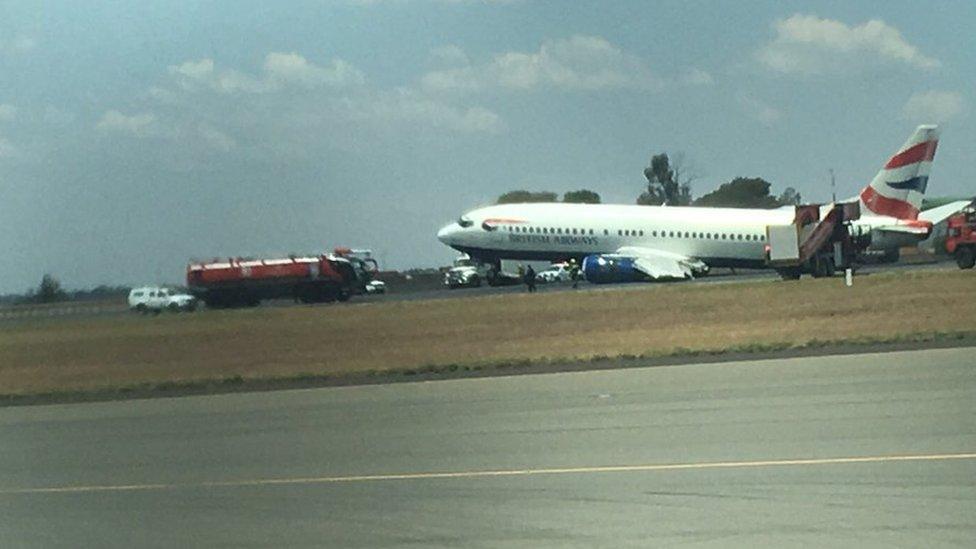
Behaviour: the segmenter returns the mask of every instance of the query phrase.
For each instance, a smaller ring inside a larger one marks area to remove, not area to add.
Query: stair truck
[[[851,236],[850,223],[860,217],[859,203],[797,206],[793,224],[767,226],[766,245],[766,264],[774,268],[784,280],[796,280],[805,272],[817,278],[833,276],[837,270],[851,267],[856,256],[857,244]]]

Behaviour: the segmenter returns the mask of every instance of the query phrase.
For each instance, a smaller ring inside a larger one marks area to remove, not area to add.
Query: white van
[[[165,310],[175,312],[196,310],[197,300],[191,295],[167,288],[155,286],[134,288],[129,292],[128,303],[130,309],[144,314],[151,312],[157,313]]]

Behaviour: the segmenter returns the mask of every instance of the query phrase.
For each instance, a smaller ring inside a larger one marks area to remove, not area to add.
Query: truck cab
[[[487,270],[481,265],[476,262],[466,254],[462,254],[454,260],[453,266],[445,273],[443,282],[448,288],[453,289],[465,287],[479,287],[483,280],[487,279]]]
[[[976,263],[976,208],[970,206],[948,219],[945,247],[947,253],[953,256],[961,269],[972,269]]]

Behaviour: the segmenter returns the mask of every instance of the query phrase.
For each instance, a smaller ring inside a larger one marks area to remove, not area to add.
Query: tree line
[[[58,278],[50,274],[44,274],[36,289],[32,288],[21,294],[0,294],[0,304],[28,304],[99,300],[113,298],[125,297],[131,289],[127,286],[118,286],[100,285],[93,288],[67,291],[63,289]]]
[[[692,184],[697,178],[688,167],[682,155],[676,155],[673,161],[666,153],[654,154],[643,172],[647,185],[635,201],[639,205],[652,205],[751,208],[774,208],[786,205],[799,205],[803,197],[792,187],[788,187],[779,195],[770,194],[772,184],[760,177],[737,177],[708,193],[696,198],[692,195]],[[550,191],[535,192],[524,190],[514,190],[503,194],[497,198],[496,204],[539,202],[560,202],[558,194]],[[601,203],[600,195],[590,190],[583,189],[564,193],[561,201],[568,203]]]

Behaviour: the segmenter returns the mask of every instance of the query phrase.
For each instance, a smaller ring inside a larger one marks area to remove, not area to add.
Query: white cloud
[[[782,119],[783,113],[779,110],[771,106],[756,98],[743,94],[737,95],[737,100],[745,109],[748,112],[758,120],[763,126],[770,127],[774,125]]]
[[[504,130],[505,125],[498,115],[487,109],[479,107],[457,107],[428,98],[406,89],[400,89],[392,92],[383,93],[359,102],[357,116],[373,124],[406,123],[414,125],[424,125],[448,129],[465,133],[498,133]]]
[[[155,115],[148,113],[144,113],[127,116],[116,110],[108,110],[97,123],[95,127],[99,130],[109,132],[126,133],[141,137],[147,136],[153,134],[153,127],[156,120]]]
[[[214,69],[214,63],[212,59],[203,59],[195,61],[187,61],[180,65],[168,67],[171,74],[182,76],[194,80],[204,80],[209,78],[213,75]]]
[[[316,65],[297,53],[271,52],[265,57],[261,74],[251,75],[232,69],[217,70],[212,59],[204,59],[187,61],[179,65],[170,66],[168,70],[180,87],[186,90],[212,89],[224,93],[263,93],[274,92],[290,86],[295,86],[310,89],[322,87],[340,87],[362,84],[365,80],[363,73],[342,59],[335,58],[326,66]],[[154,94],[161,97],[162,93],[157,87]]]
[[[289,126],[295,129],[296,136],[309,130],[338,135],[349,130],[348,122],[355,121],[377,130],[383,127],[439,128],[462,133],[498,133],[506,127],[497,114],[483,107],[457,105],[409,88],[378,90],[366,86],[365,74],[350,64],[337,58],[325,65],[314,64],[298,53],[271,52],[266,56],[260,72],[254,76],[232,69],[219,69],[212,59],[192,60],[167,68],[173,85],[152,87],[144,96],[155,101],[163,112],[169,112],[174,132],[184,137],[191,133],[203,138],[206,143],[221,150],[229,150],[237,146],[238,141],[255,141],[234,137],[236,132],[251,131],[238,124],[234,131],[227,120],[247,120],[249,124],[289,134]],[[449,46],[435,50],[441,58],[458,60],[463,54],[459,48]],[[293,90],[315,90],[316,94],[282,97],[276,95]],[[193,125],[192,133],[187,128],[193,118],[211,121],[205,128]],[[244,95],[228,103],[222,96],[238,92]],[[105,122],[105,126],[125,124],[116,117]],[[189,117],[185,111],[202,111]],[[227,114],[236,109],[244,109],[239,114]],[[192,100],[183,100],[191,94]]]
[[[380,89],[369,85],[363,72],[337,58],[323,65],[314,64],[298,53],[273,53],[267,55],[259,71],[253,74],[222,67],[210,59],[191,60],[167,68],[168,80],[151,87],[138,98],[150,107],[128,115],[116,110],[107,111],[95,126],[100,130],[164,140],[187,165],[210,161],[213,154],[242,154],[257,158],[266,154],[276,157],[310,158],[321,155],[323,150],[368,151],[376,147],[376,141],[423,133],[429,138],[462,134],[497,134],[505,131],[506,125],[498,114],[482,106],[431,95],[410,87]]]
[[[15,55],[25,54],[36,48],[37,42],[34,37],[27,35],[19,35],[8,40],[4,40],[0,37],[0,54]]]
[[[901,64],[920,69],[930,69],[940,66],[940,61],[923,55],[915,46],[908,43],[897,29],[880,20],[872,20],[857,26],[849,26],[842,22],[809,15],[796,14],[786,19],[776,21],[773,26],[777,36],[756,53],[758,60],[769,69],[782,73],[813,75],[880,63]]]
[[[34,49],[36,47],[37,43],[36,39],[32,37],[24,35],[21,35],[14,40],[11,44],[11,49],[14,51],[24,53]]]
[[[2,136],[0,136],[0,159],[9,158],[14,158],[19,154],[19,150],[8,140]]]
[[[4,103],[0,104],[0,121],[8,121],[12,120],[16,117],[17,111],[16,107],[11,104]]]
[[[660,85],[640,59],[619,49],[601,37],[577,35],[567,39],[545,41],[537,52],[508,52],[497,55],[488,63],[430,72],[422,77],[421,86],[429,92],[468,92],[494,88],[510,90],[531,90],[547,87],[562,89],[588,91],[622,88],[652,88]]]
[[[714,83],[714,80],[710,73],[700,69],[693,67],[685,72],[679,79],[681,83],[689,85],[710,85]]]
[[[295,83],[310,88],[321,86],[342,86],[362,84],[366,81],[363,73],[348,63],[335,57],[328,66],[323,67],[310,63],[303,56],[294,53],[270,53],[266,56],[264,67],[267,79],[273,82],[288,83]]]
[[[450,44],[431,49],[429,55],[431,61],[440,66],[449,66],[468,65],[470,61],[466,53],[457,45]]]
[[[213,127],[206,124],[200,124],[197,128],[198,133],[205,143],[218,150],[225,152],[229,151],[237,146],[236,141],[231,137],[225,133]]]
[[[913,122],[924,123],[945,122],[949,120],[965,116],[967,112],[967,107],[961,94],[954,92],[932,90],[914,93],[902,107],[902,117]]]
[[[171,90],[156,86],[152,86],[146,93],[147,96],[161,103],[170,104],[177,102],[178,94]]]

